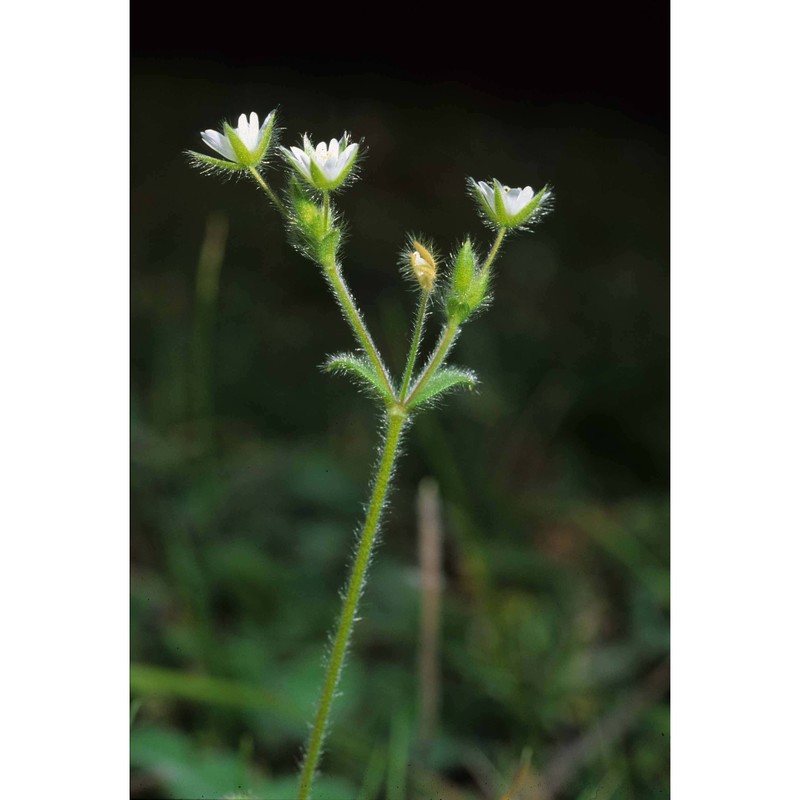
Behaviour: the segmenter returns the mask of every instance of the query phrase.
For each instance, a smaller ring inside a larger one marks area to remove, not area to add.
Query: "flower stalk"
[[[255,167],[250,167],[249,171],[254,179],[267,195],[275,207],[284,219],[288,219],[288,213],[285,207],[273,190],[260,174]]]
[[[446,357],[459,332],[459,326],[455,323],[450,321],[443,327],[438,344],[422,374],[414,386],[410,394],[405,402],[409,405],[413,404],[414,400],[422,391],[435,373]]]
[[[501,227],[498,232],[489,254],[484,264],[481,269],[482,276],[487,275],[491,266],[498,254],[502,243],[507,231],[507,228]]]
[[[431,292],[430,290],[423,290],[421,293],[410,346],[405,369],[399,394],[400,401],[403,402],[406,397],[418,354]]]

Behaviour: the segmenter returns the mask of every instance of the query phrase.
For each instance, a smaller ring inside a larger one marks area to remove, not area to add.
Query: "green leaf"
[[[373,395],[383,399],[387,402],[392,402],[393,398],[372,364],[366,357],[350,353],[341,353],[328,358],[324,365],[324,369],[329,372],[337,372],[348,375],[354,378],[356,383]]]
[[[238,755],[229,751],[199,747],[186,733],[150,725],[132,730],[130,740],[130,761],[133,768],[141,769],[157,778],[163,797],[178,800],[182,798],[221,798],[243,793],[255,797],[272,797],[281,796],[272,792],[270,784],[265,777],[254,770],[244,768]]]
[[[452,390],[463,387],[473,390],[478,382],[477,376],[471,370],[454,367],[445,367],[439,369],[428,381],[420,391],[413,394],[413,399],[409,406],[410,409],[417,408]]]

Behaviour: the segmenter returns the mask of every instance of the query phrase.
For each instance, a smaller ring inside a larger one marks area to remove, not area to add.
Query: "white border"
[[[129,97],[128,12],[126,4],[80,0],[76,2],[13,3],[4,8],[0,44],[3,101],[0,109],[2,221],[0,308],[2,502],[0,506],[0,629],[2,633],[2,727],[4,744],[3,793],[9,797],[125,797],[128,790],[128,385],[129,253],[128,249]]]
[[[82,2],[13,4],[4,10],[0,49],[4,89],[2,113],[2,277],[0,299],[2,482],[0,579],[4,693],[2,724],[6,742],[5,791],[8,796],[119,796],[127,790],[128,388],[128,10],[124,4]],[[674,557],[673,798],[787,797],[797,789],[794,765],[797,719],[798,429],[798,207],[797,11],[791,2],[739,3],[679,0],[673,3],[673,551]]]
[[[779,798],[797,793],[796,759],[798,704],[797,628],[799,439],[798,434],[798,307],[800,292],[797,234],[800,209],[797,190],[800,131],[797,109],[797,6],[789,3],[697,2],[682,1],[673,3],[672,76],[672,346],[673,692],[673,798]]]

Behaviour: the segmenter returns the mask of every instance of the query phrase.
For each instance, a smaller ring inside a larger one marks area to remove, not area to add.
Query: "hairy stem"
[[[331,265],[321,265],[339,304],[356,337],[375,367],[390,395],[394,398],[395,392],[390,378],[378,351],[356,306],[353,298],[341,274],[341,268],[336,262]],[[285,219],[289,220],[289,215],[282,203],[256,169],[251,167],[250,171],[255,179]],[[327,232],[330,212],[329,192],[324,194],[324,214],[325,228]]]
[[[325,231],[327,232],[329,228],[330,206],[330,201],[329,192],[323,192],[323,226]]]
[[[343,603],[341,614],[326,670],[320,698],[307,746],[299,785],[298,800],[308,800],[322,749],[330,712],[354,623],[359,600],[363,590],[374,544],[406,416],[403,409],[396,406],[389,409],[386,435],[374,482],[365,520]]]
[[[436,371],[445,358],[457,335],[459,330],[458,325],[450,320],[443,328],[438,344],[427,365],[423,373],[414,386],[407,399],[403,400],[406,406],[410,404]]]
[[[422,375],[417,381],[408,397],[405,396],[405,380],[403,390],[400,395],[402,401],[406,406],[412,402],[434,374],[446,357],[459,331],[459,327],[454,321],[449,321],[443,329],[439,342]],[[499,251],[506,232],[506,228],[500,228],[487,258],[481,268],[481,278],[488,272]]]
[[[489,254],[485,262],[481,268],[481,276],[485,275],[488,270],[495,259],[498,253],[506,232],[507,228],[500,228]]]
[[[358,310],[341,273],[341,268],[337,263],[330,267],[323,266],[325,274],[340,305],[359,342],[370,359],[392,397],[395,397],[395,391],[386,369],[375,345]]]
[[[423,330],[427,307],[430,295],[430,290],[423,290],[421,295],[411,344],[408,355],[407,362],[399,394],[400,402],[404,401],[410,382],[418,354],[420,342]]]
[[[278,211],[286,219],[288,219],[288,212],[283,204],[269,185],[260,174],[255,167],[250,167],[249,170],[252,175],[261,188],[262,188]]]

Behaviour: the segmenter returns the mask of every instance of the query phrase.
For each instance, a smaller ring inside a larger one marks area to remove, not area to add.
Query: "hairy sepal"
[[[259,144],[254,156],[254,160],[256,164],[260,165],[264,162],[271,145],[272,145],[273,134],[275,127],[276,113],[272,112],[271,118]]]
[[[246,167],[254,166],[256,162],[253,155],[243,143],[235,129],[231,127],[228,123],[224,123],[223,128],[229,142],[234,152],[239,163]]]
[[[552,194],[552,190],[549,185],[545,185],[533,198],[529,204],[518,214],[512,218],[509,227],[523,230],[528,229],[536,222],[544,216],[550,209]]]
[[[287,194],[293,212],[292,217],[292,241],[299,251],[316,263],[319,263],[320,248],[326,234],[323,209],[303,186],[297,178],[293,176]]]
[[[217,173],[222,173],[229,177],[231,174],[245,171],[246,167],[230,161],[220,159],[189,150],[185,152],[189,158],[193,166],[197,167],[206,174]]]

